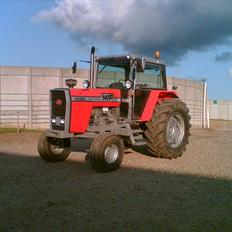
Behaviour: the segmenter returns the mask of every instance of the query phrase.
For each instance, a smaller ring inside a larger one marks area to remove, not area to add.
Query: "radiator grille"
[[[65,130],[65,125],[60,123],[62,120],[65,121],[66,111],[66,102],[65,91],[61,90],[52,90],[51,93],[51,120],[54,119],[57,121],[55,123],[51,123],[52,127],[52,129],[57,130]]]

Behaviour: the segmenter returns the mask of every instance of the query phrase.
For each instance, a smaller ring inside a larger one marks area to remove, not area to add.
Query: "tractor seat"
[[[122,90],[124,89],[124,87],[123,83],[119,82],[115,82],[111,84],[110,83],[109,88],[113,89],[117,89]]]
[[[115,82],[111,84],[110,83],[109,88],[114,89],[119,89],[121,92],[121,97],[123,98],[127,98],[128,92],[127,88],[126,90],[122,82]]]

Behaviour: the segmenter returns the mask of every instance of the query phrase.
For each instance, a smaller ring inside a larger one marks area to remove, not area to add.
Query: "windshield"
[[[123,82],[125,81],[125,70],[124,68],[114,67],[103,65],[99,65],[98,70],[99,70],[97,78],[96,87],[109,87],[112,83],[120,81]]]
[[[111,84],[116,82],[120,82],[123,84],[126,82],[124,81],[129,79],[130,61],[124,57],[119,57],[121,58],[112,58],[100,60],[98,62],[98,70],[96,82],[96,87],[106,88],[110,87]]]
[[[130,60],[125,57],[110,57],[112,58],[103,59],[98,61],[98,69],[96,81],[96,88],[111,88],[113,83],[117,83],[121,82],[125,86],[125,81],[129,80],[130,74]],[[165,89],[166,87],[164,68],[161,65],[149,62],[146,62],[144,72],[136,72],[136,87],[139,88]]]

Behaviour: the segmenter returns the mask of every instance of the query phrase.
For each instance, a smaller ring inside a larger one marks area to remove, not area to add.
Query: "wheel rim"
[[[64,150],[64,148],[58,147],[60,146],[50,144],[50,149],[53,153],[57,155],[61,154]]]
[[[110,164],[114,163],[117,160],[119,152],[118,147],[116,144],[110,144],[106,149],[104,153],[104,157],[106,162]]]
[[[176,148],[180,145],[183,140],[185,132],[185,125],[184,120],[181,114],[177,112],[176,112],[172,114],[168,122],[167,126],[167,130],[166,135],[167,141],[170,147],[175,148]]]

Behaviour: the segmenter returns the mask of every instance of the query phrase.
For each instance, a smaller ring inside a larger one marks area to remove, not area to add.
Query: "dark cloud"
[[[213,46],[228,43],[232,35],[232,25],[231,21],[232,9],[232,1],[228,0],[143,0],[96,0],[92,1],[88,0],[62,0],[50,10],[40,12],[36,18],[50,21],[69,32],[76,41],[84,46],[93,42],[98,43],[113,43],[122,45],[124,50],[132,53],[143,54],[151,56],[155,49],[160,49],[164,59],[165,59],[171,64],[181,59],[190,51],[200,51],[209,49]]]
[[[224,52],[221,54],[216,56],[215,58],[215,62],[222,62],[223,63],[228,62],[232,60],[232,52]]]

